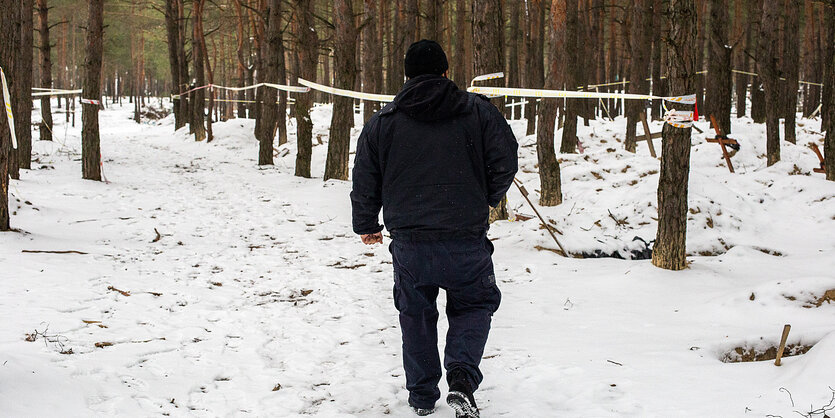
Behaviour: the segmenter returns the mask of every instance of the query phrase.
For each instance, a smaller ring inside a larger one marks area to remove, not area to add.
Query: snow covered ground
[[[11,185],[14,233],[0,234],[0,416],[383,416],[408,417],[396,313],[391,298],[391,261],[386,246],[364,247],[350,229],[349,182],[322,181],[330,108],[317,106],[313,119],[324,144],[314,146],[313,179],[294,178],[294,128],[274,167],[258,168],[252,120],[236,120],[215,124],[215,142],[195,143],[185,129],[174,133],[171,119],[138,125],[130,120],[131,105],[101,112],[104,172],[110,184],[80,180],[80,128],[66,127],[58,116],[55,143],[35,142],[36,163]],[[694,133],[690,183],[689,270],[666,272],[645,261],[563,258],[546,249],[555,245],[535,220],[496,223],[490,230],[502,299],[483,361],[484,384],[476,396],[485,417],[732,416],[796,415],[826,406],[835,389],[835,303],[808,308],[835,284],[835,185],[810,171],[818,162],[805,144],[822,141],[817,121],[800,120],[798,145],[782,144],[783,162],[766,168],[764,126],[735,118],[732,135],[743,147],[733,158],[738,174],[729,174],[717,145]],[[658,162],[641,142],[636,156],[622,150],[625,120],[579,127],[585,154],[560,156],[565,204],[541,210],[563,234],[559,237],[570,252],[625,249],[634,236],[654,239]],[[771,362],[727,363],[719,361],[736,347],[764,348],[777,344],[783,324],[792,324],[789,344],[815,344],[807,354],[785,358],[780,368]],[[521,178],[531,191],[538,189],[534,137],[524,137],[524,122],[512,122],[520,140]],[[514,189],[508,198],[514,214],[533,214]],[[30,250],[75,250],[86,254],[34,253]],[[449,407],[439,404],[438,417],[453,416]]]

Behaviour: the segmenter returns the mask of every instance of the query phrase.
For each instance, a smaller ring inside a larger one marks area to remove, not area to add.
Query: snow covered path
[[[13,184],[12,193],[20,201],[12,224],[22,232],[0,236],[0,317],[0,416],[297,416],[409,416],[400,361],[400,333],[391,297],[391,262],[386,246],[365,247],[350,230],[349,182],[294,178],[292,144],[272,168],[258,169],[251,120],[215,124],[215,143],[194,143],[186,132],[172,133],[172,125],[134,125],[125,109],[102,112],[104,169],[110,184],[80,181],[78,130],[69,129],[65,143],[35,144],[41,162]],[[835,359],[835,306],[805,309],[802,297],[835,287],[835,188],[823,182],[795,175],[817,188],[814,197],[824,196],[809,219],[796,221],[797,231],[823,230],[800,250],[779,257],[742,244],[714,257],[694,257],[691,269],[675,273],[658,270],[645,261],[564,259],[532,247],[549,243],[535,221],[499,223],[490,231],[496,245],[496,268],[504,298],[482,363],[486,379],[477,396],[484,416],[763,416],[825,405],[835,384],[831,366]],[[776,340],[784,322],[794,326],[791,342],[818,343],[806,356],[786,358],[780,369],[767,362],[726,365],[718,359],[732,347]],[[322,169],[326,144],[314,148],[314,174]],[[77,250],[88,254],[21,253],[25,250]],[[776,204],[774,217],[758,217],[772,222],[792,212]],[[567,207],[545,211],[554,219],[566,218]],[[763,235],[763,242],[774,242],[791,232]],[[326,135],[327,119],[319,117],[316,129]],[[793,409],[781,386],[791,391],[798,407]],[[563,176],[575,175],[576,160],[571,160]],[[441,404],[437,416],[452,416],[452,410]],[[696,183],[696,202],[708,201]],[[693,234],[700,244],[714,238]]]

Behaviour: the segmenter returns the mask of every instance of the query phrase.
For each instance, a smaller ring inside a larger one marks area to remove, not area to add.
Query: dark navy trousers
[[[446,311],[449,324],[444,355],[444,369],[462,368],[468,376],[474,391],[484,378],[479,368],[490,327],[492,315],[499,307],[501,295],[496,284],[492,260],[493,244],[485,237],[476,239],[433,241],[413,241],[393,240],[389,247],[393,257],[394,279],[394,301],[399,313],[403,342],[403,360],[410,405],[419,408],[432,408],[440,397],[438,385],[442,375],[438,349],[437,321],[439,316],[436,300],[440,289],[445,289],[447,298]]]

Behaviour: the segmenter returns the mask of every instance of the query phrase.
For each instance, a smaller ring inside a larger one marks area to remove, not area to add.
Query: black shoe
[[[479,411],[475,402],[472,389],[467,378],[467,373],[460,369],[453,369],[447,373],[447,378],[450,390],[447,397],[447,402],[456,414],[456,418],[480,418]]]
[[[435,412],[434,408],[429,409],[425,408],[418,408],[413,406],[412,409],[416,415],[421,416],[427,416]]]

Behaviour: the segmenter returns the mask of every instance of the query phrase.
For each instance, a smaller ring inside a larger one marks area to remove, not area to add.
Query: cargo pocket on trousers
[[[500,305],[501,299],[501,293],[496,283],[495,274],[491,274],[482,278],[482,284],[488,291],[488,295],[485,301],[489,308],[491,313],[495,313]]]
[[[394,283],[393,286],[393,299],[395,307],[398,311],[400,310],[399,297],[400,291],[399,286],[400,288],[400,278],[396,269],[393,274]]]

